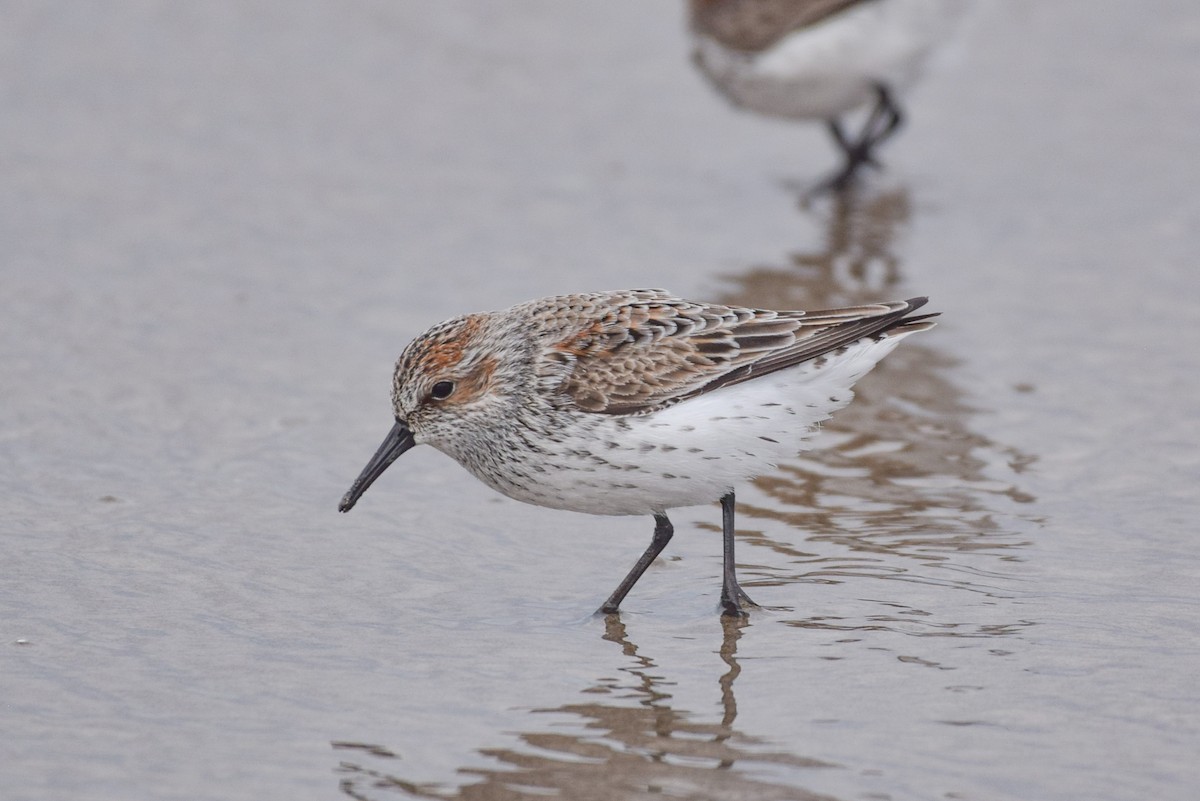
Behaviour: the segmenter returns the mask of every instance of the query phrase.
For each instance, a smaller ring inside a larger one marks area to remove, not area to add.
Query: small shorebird
[[[652,515],[656,523],[651,544],[598,611],[612,613],[674,534],[666,510],[721,500],[724,556],[721,604],[725,615],[743,615],[742,603],[754,604],[737,583],[734,558],[734,484],[757,476],[801,450],[819,422],[852,400],[851,387],[906,335],[932,327],[934,314],[910,315],[926,298],[821,311],[772,311],[687,301],[651,288],[535,299],[501,311],[464,315],[433,326],[406,347],[395,367],[392,398],[395,422],[389,434],[339,504],[346,513],[394,460],[417,443],[429,444],[446,453],[490,487],[514,499],[541,506],[602,515]]]
[[[700,69],[735,106],[773,117],[824,121],[845,158],[844,167],[822,184],[822,188],[843,189],[864,164],[877,164],[873,150],[897,131],[904,117],[894,95],[911,84],[932,47],[945,36],[962,5],[962,0],[690,0],[690,20],[694,43],[694,60]],[[846,133],[840,117],[873,103],[861,130],[854,137]]]

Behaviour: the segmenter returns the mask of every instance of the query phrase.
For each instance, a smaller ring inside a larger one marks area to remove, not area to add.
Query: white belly
[[[903,338],[894,335],[880,341],[862,340],[821,364],[807,362],[787,370],[713,391],[648,415],[629,417],[585,413],[580,426],[557,425],[547,438],[537,440],[538,453],[509,444],[503,452],[493,452],[485,462],[460,461],[485,483],[510,497],[536,505],[595,514],[639,515],[716,501],[738,484],[761,474],[804,449],[818,424],[852,399],[851,387]]]
[[[963,0],[875,0],[850,9],[813,26],[792,33],[764,52],[753,54],[731,51],[705,35],[695,37],[695,60],[701,69],[734,104],[765,115],[804,119],[831,120],[873,100],[875,87],[881,84],[895,92],[907,88],[915,80],[931,48],[946,35],[964,5]]]

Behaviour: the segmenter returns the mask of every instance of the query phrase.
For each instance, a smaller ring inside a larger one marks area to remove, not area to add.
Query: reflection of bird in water
[[[690,19],[695,42],[694,59],[701,70],[735,106],[766,115],[791,119],[825,121],[835,143],[845,155],[845,165],[824,183],[821,188],[844,189],[864,164],[875,164],[874,149],[897,131],[904,117],[894,95],[912,83],[933,45],[945,35],[962,0],[690,0]],[[845,114],[872,104],[863,126],[855,136],[847,133],[841,120]]]
[[[785,777],[804,776],[814,769],[830,769],[832,763],[776,749],[770,742],[734,727],[737,711],[733,688],[740,671],[736,647],[746,620],[723,617],[719,655],[728,668],[719,678],[721,717],[717,722],[706,711],[685,709],[676,695],[681,678],[664,675],[664,667],[640,651],[618,616],[606,617],[604,639],[618,644],[629,663],[595,680],[576,697],[557,707],[532,710],[527,729],[516,734],[517,742],[506,747],[480,748],[477,753],[494,761],[494,766],[467,765],[458,771],[470,781],[459,786],[415,782],[403,775],[406,765],[391,747],[339,740],[332,745],[339,753],[338,771],[342,794],[357,800],[403,798],[518,801],[556,797],[572,799],[642,798],[655,793],[654,788],[671,788],[662,795],[682,798],[681,788],[702,788],[703,792],[686,793],[688,798],[742,798],[763,801],[831,801],[831,797],[796,786],[795,781],[772,780],[771,774],[786,770]]]

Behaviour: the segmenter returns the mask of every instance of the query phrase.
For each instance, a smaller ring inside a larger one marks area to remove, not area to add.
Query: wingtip
[[[907,334],[929,329],[937,325],[933,318],[940,316],[940,312],[930,312],[913,316],[907,316],[912,312],[928,304],[928,296],[917,296],[904,301],[906,307],[902,314],[897,315],[895,325],[886,332],[890,335]]]
[[[910,313],[926,305],[929,300],[927,296],[918,296],[905,301],[907,308],[900,320],[904,325],[930,320],[932,318],[940,316],[941,312],[929,312],[915,316],[906,316]],[[929,324],[930,328],[935,323],[930,322]]]

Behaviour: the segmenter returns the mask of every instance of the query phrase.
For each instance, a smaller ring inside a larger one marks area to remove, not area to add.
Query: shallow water
[[[673,4],[568,4],[212,3],[190,8],[125,0],[101,6],[10,4],[0,34],[0,231],[4,313],[0,321],[0,503],[6,522],[0,542],[0,785],[4,799],[515,798],[878,799],[1192,799],[1200,782],[1200,548],[1196,536],[1200,455],[1199,103],[1200,9],[1179,0],[1146,15],[1130,4],[979,2],[908,101],[908,126],[882,153],[887,166],[850,197],[798,203],[796,194],[834,165],[820,128],[774,122],[730,111],[689,66],[681,9]],[[763,609],[741,623],[719,619],[719,509],[700,507],[674,513],[678,535],[613,619],[590,615],[649,540],[651,520],[598,518],[527,507],[496,496],[431,448],[407,453],[346,517],[335,505],[389,426],[390,363],[412,335],[450,315],[563,291],[649,285],[699,298],[786,308],[929,294],[943,324],[907,342],[861,384],[858,399],[825,428],[816,449],[739,491],[740,576]]]

